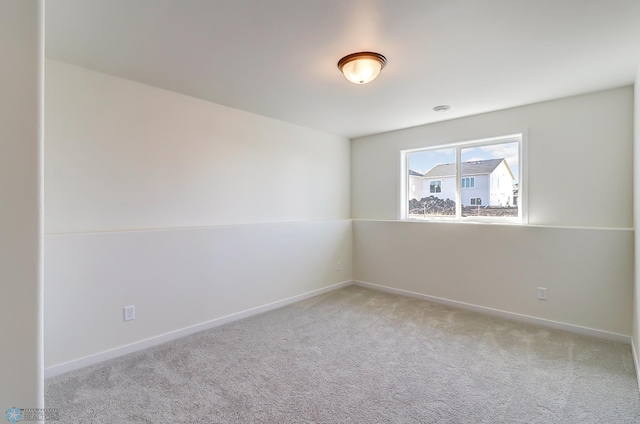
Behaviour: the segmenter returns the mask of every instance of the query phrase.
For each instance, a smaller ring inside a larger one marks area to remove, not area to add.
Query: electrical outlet
[[[128,321],[136,319],[135,318],[135,306],[133,305],[128,306],[124,307],[124,321]]]
[[[337,262],[336,266],[336,270],[338,271],[342,270],[342,264],[341,262]]]
[[[547,289],[542,287],[538,287],[538,299],[541,300],[547,300]]]

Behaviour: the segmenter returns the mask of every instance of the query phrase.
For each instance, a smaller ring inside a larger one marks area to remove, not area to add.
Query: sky
[[[461,148],[461,158],[462,162],[491,159],[505,158],[517,182],[519,177],[519,167],[518,142],[509,142],[476,147]],[[438,164],[449,163],[455,163],[455,148],[442,148],[444,149],[430,150],[408,153],[409,169],[424,174]]]

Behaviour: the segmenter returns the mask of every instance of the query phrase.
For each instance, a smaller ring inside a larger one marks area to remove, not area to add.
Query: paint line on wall
[[[94,235],[117,234],[132,233],[155,232],[193,230],[212,229],[230,227],[272,226],[279,225],[291,225],[311,223],[327,223],[334,222],[353,221],[349,218],[343,218],[345,219],[321,220],[307,220],[293,221],[271,222],[260,222],[248,223],[228,224],[212,225],[177,227],[153,228],[129,229],[120,229],[104,231],[72,232],[59,232],[45,233],[46,237],[68,236],[79,235]]]
[[[531,224],[499,223],[500,222],[458,221],[434,220],[430,221],[424,220],[415,220],[411,219],[403,220],[371,219],[362,218],[352,218],[352,221],[375,222],[404,223],[425,225],[423,224],[443,224],[450,225],[454,224],[467,225],[502,226],[511,227],[525,227],[530,228],[553,229],[584,230],[622,231],[634,231],[634,228],[626,227],[595,227],[573,226],[559,226]]]

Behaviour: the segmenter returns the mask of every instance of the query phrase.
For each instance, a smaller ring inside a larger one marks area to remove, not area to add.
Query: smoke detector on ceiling
[[[437,112],[445,112],[450,110],[451,106],[447,105],[440,105],[433,108],[433,110]]]

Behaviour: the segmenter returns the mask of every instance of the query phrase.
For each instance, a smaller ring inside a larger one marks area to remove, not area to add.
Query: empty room
[[[638,289],[635,225],[640,219],[640,63],[640,2],[633,0],[419,0],[0,0],[1,105],[0,324],[0,411],[7,422],[117,423],[640,423]]]

